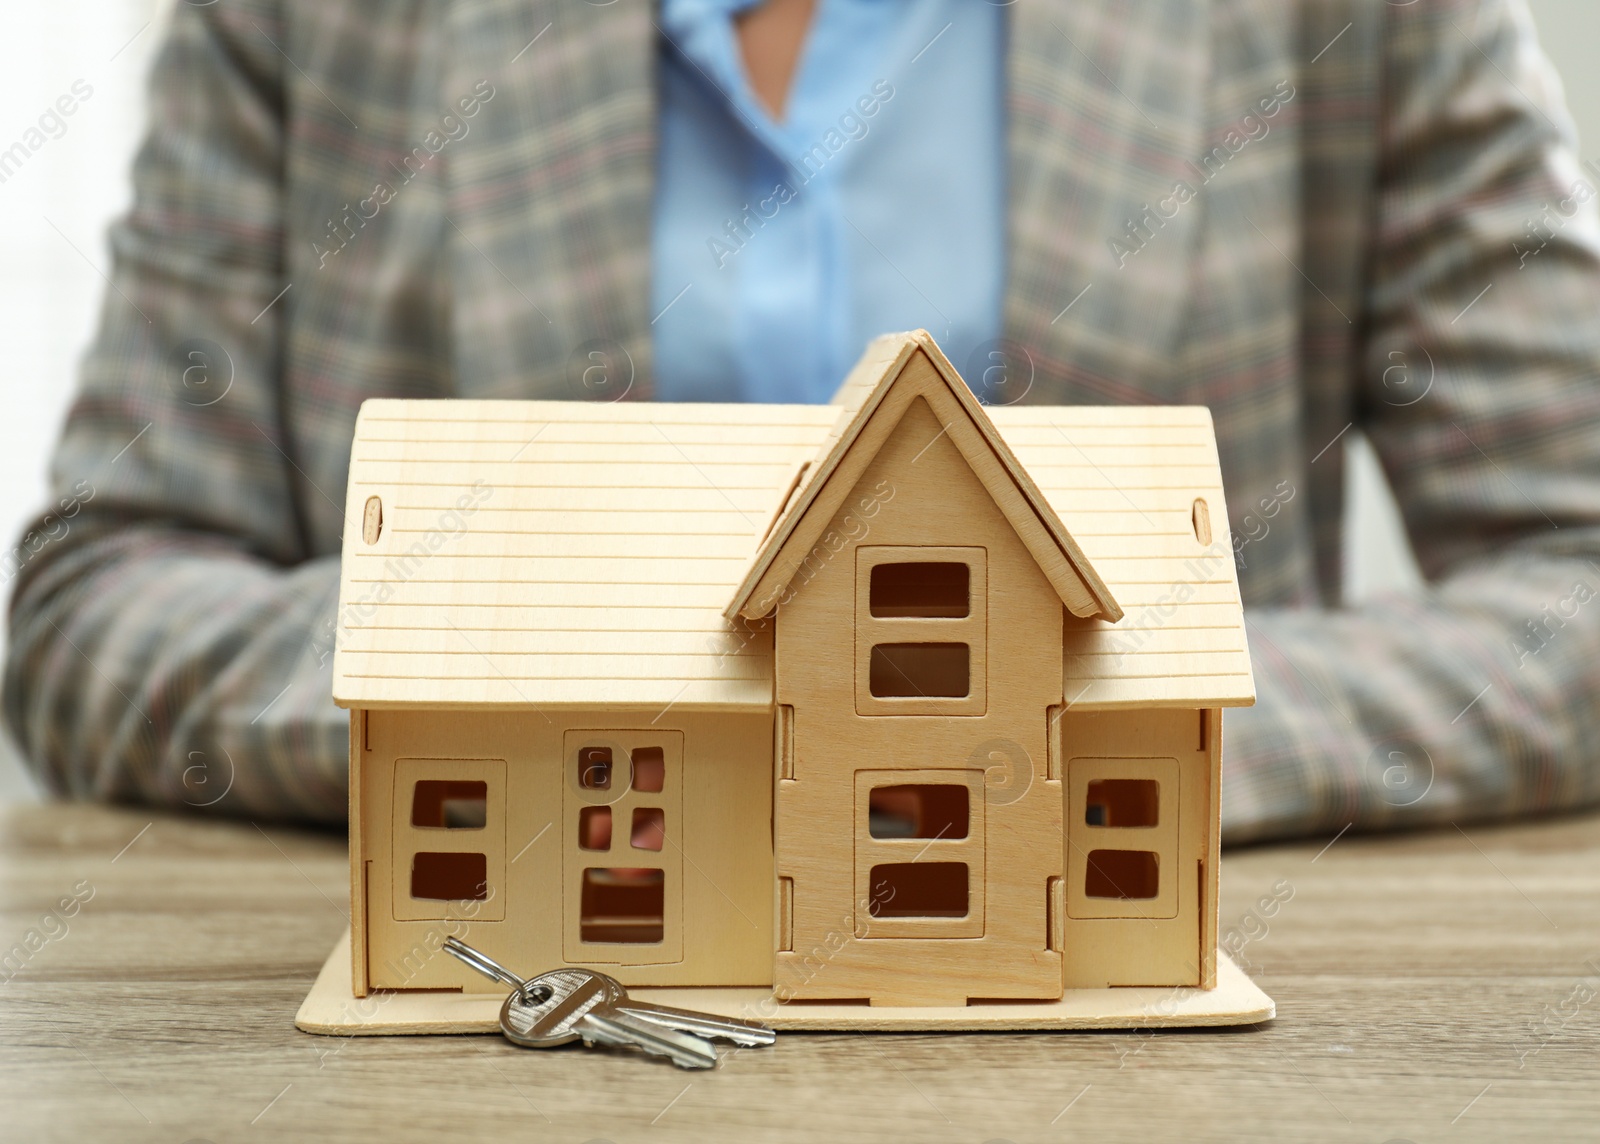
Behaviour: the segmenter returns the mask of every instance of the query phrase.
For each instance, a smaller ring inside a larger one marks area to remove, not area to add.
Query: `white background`
[[[7,370],[0,419],[0,545],[10,545],[44,499],[47,458],[72,391],[77,362],[93,328],[109,263],[104,227],[128,202],[128,163],[143,127],[143,83],[160,40],[164,13],[176,0],[9,0],[0,11],[0,152],[9,147],[77,80],[86,80],[95,91],[69,119],[66,134],[48,141],[0,186],[0,338]],[[1417,575],[1382,477],[1365,442],[1350,434],[1352,514],[1349,526],[1348,599],[1416,585]],[[1560,67],[1583,140],[1600,147],[1600,75],[1587,56],[1600,41],[1600,4],[1593,0],[1531,0],[1546,51]],[[0,801],[35,797],[34,788],[4,742],[0,742]]]

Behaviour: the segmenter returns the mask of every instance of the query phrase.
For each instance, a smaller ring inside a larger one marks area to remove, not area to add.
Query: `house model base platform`
[[[629,993],[642,1000],[726,1016],[759,1020],[778,1030],[819,1032],[1028,1031],[1227,1026],[1258,1023],[1275,1017],[1275,1003],[1219,949],[1215,989],[1151,987],[1070,988],[1055,1002],[999,1001],[973,1003],[959,1007],[901,1007],[819,1002],[778,1003],[765,988],[638,988]],[[375,992],[357,1000],[352,989],[350,936],[348,931],[334,947],[296,1016],[296,1027],[307,1033],[338,1036],[441,1034],[499,1032],[498,1016],[504,997],[499,994],[438,992]]]

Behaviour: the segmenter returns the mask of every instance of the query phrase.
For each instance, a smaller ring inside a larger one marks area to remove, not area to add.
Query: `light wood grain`
[[[1197,985],[1215,980],[1216,941],[1205,944],[1216,911],[1217,865],[1212,857],[1217,835],[1214,793],[1221,759],[1213,712],[1207,714],[1203,739],[1200,711],[1147,709],[1116,712],[1081,712],[1068,708],[1060,720],[1061,753],[1065,761],[1067,816],[1065,836],[1065,913],[1062,923],[1067,986],[1142,984]],[[1083,890],[1088,856],[1100,847],[1153,851],[1159,858],[1159,894],[1148,901],[1087,898]],[[1156,825],[1146,829],[1086,824],[1087,783],[1104,778],[1150,779],[1159,783],[1160,802]]]
[[[1575,987],[1600,988],[1600,816],[1500,829],[1473,826],[1393,839],[1353,837],[1226,853],[1220,935],[1255,933],[1238,956],[1279,1004],[1275,1023],[1236,1031],[880,1036],[788,1034],[773,1049],[736,1054],[713,1073],[690,1076],[666,1066],[577,1050],[535,1054],[490,1037],[319,1039],[294,1030],[293,1015],[346,922],[347,880],[343,837],[90,807],[19,807],[0,816],[0,947],[19,943],[81,881],[94,895],[0,990],[0,1119],[6,1139],[48,1141],[314,1140],[328,1144],[486,1139],[614,1140],[693,1144],[821,1141],[868,1144],[910,1136],[936,1144],[992,1141],[1307,1140],[1342,1142],[1588,1140],[1600,1115],[1600,997],[1559,1018]],[[1293,891],[1269,919],[1258,916],[1277,885]]]
[[[1076,708],[1113,709],[1147,706],[1232,706],[1253,703],[1254,690],[1210,411],[1196,407],[1141,407],[1121,410],[1121,421],[1102,407],[1072,408],[1065,417],[1045,407],[1009,406],[989,411],[995,424],[1081,546],[1086,558],[1105,577],[1127,614],[1114,625],[1067,620],[1065,692]],[[1195,502],[1203,502],[1210,535],[1203,542],[1197,530]]]
[[[499,988],[447,957],[434,956],[444,938],[456,933],[510,966],[600,965],[628,985],[753,985],[771,982],[773,870],[771,831],[773,717],[768,711],[712,714],[674,711],[594,710],[553,719],[540,712],[370,711],[359,767],[358,837],[364,839],[366,923],[352,926],[365,962],[353,971],[375,988],[458,989],[481,993]],[[590,867],[664,870],[664,934],[661,942],[581,944],[582,871]],[[486,902],[412,899],[409,882],[414,853],[443,849],[484,853],[488,878]],[[489,787],[484,829],[417,828],[409,824],[416,779],[483,779]],[[631,787],[630,753],[641,746],[664,750],[664,788],[656,794]],[[579,787],[579,749],[594,744],[612,751],[614,773],[609,788],[589,791]],[[607,849],[580,849],[578,822],[584,807],[609,808],[613,824]],[[658,851],[631,845],[631,815],[646,808],[663,811],[665,834]]]
[[[969,996],[1051,1000],[1061,994],[1063,950],[1047,948],[1049,880],[1062,874],[1062,787],[1047,777],[1048,708],[1060,701],[1061,597],[993,499],[993,485],[978,478],[960,444],[921,396],[906,403],[841,498],[828,530],[854,540],[813,567],[811,576],[777,611],[778,702],[794,707],[794,779],[778,782],[775,821],[778,874],[793,879],[793,950],[776,954],[775,985],[787,995],[813,1000],[869,997],[873,1005],[962,1004]],[[966,830],[960,838],[878,840],[866,833],[868,788],[893,785],[892,769],[914,784],[924,772],[943,771],[945,784],[970,786]],[[868,607],[872,567],[913,559],[967,563],[970,607],[966,618],[874,618]],[[874,698],[867,683],[873,643],[966,641],[970,654],[966,696],[957,698]],[[880,887],[868,878],[875,863],[965,862],[969,902],[965,917],[876,918]],[[844,518],[871,496],[877,509],[854,530]]]
[[[804,407],[383,400],[365,403],[355,432],[348,497],[362,512],[372,496],[384,502],[382,534],[372,543],[352,529],[344,544],[334,690],[339,701],[361,707],[592,707],[605,704],[708,710],[763,709],[771,703],[771,646],[747,641],[720,614],[800,463],[812,455],[838,410]]]

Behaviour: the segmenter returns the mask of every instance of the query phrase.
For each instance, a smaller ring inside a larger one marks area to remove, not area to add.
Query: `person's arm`
[[[334,612],[338,555],[308,552],[299,499],[306,494],[287,455],[278,410],[281,318],[295,305],[291,294],[280,299],[284,112],[282,26],[275,0],[230,0],[226,5],[175,5],[169,40],[154,66],[149,113],[152,127],[136,163],[134,206],[112,232],[112,285],[52,469],[56,503],[13,554],[3,573],[15,580],[3,700],[9,726],[50,787],[81,797],[208,806],[217,812],[341,821],[345,813],[347,732],[344,714],[330,703],[329,646],[318,646],[313,635]]]
[[[1457,823],[1581,806],[1600,800],[1600,238],[1593,172],[1579,170],[1571,124],[1521,1],[1428,2],[1389,9],[1384,73],[1384,118],[1369,287],[1363,407],[1356,412],[1392,481],[1428,587],[1419,598],[1385,598],[1338,612],[1249,611],[1259,707],[1228,714],[1223,836],[1233,842],[1316,831]],[[1527,222],[1548,217],[1550,222],[1531,237]]]

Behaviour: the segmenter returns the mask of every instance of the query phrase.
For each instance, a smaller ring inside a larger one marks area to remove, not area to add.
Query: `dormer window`
[[[857,550],[856,631],[856,708],[863,715],[983,714],[986,709],[986,549],[974,547],[864,546]]]
[[[971,612],[971,568],[964,561],[916,562],[876,564],[870,568],[869,597],[869,613],[874,618],[966,618]]]

